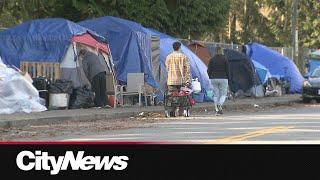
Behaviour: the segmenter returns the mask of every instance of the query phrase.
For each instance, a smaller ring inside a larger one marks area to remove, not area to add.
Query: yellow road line
[[[265,135],[275,133],[283,132],[287,131],[292,128],[294,127],[292,126],[278,126],[270,128],[262,129],[244,134],[240,135],[232,136],[219,139],[205,142],[205,144],[226,144],[241,141],[251,138]]]

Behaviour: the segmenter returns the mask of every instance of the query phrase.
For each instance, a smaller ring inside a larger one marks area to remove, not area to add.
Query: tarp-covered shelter
[[[270,71],[264,66],[258,62],[253,60],[250,61],[252,61],[255,68],[255,70],[262,84],[266,83],[269,77],[270,78],[271,76]]]
[[[229,82],[231,91],[235,93],[240,90],[244,91],[242,92],[247,92],[251,90],[255,85],[257,85],[261,84],[260,80],[257,75],[253,64],[249,58],[249,57],[245,55],[245,54],[235,50],[229,49],[224,49],[224,53],[227,58],[229,62],[230,70],[230,78],[231,82],[230,83]]]
[[[84,48],[97,54],[103,56],[109,68],[110,73],[114,73],[112,69],[112,59],[110,55],[110,51],[105,38],[90,30],[68,20],[57,18],[49,18],[47,19],[41,19],[29,21],[6,30],[0,33],[0,56],[2,56],[4,63],[8,65],[12,65],[19,67],[22,62],[46,62],[59,63],[61,71],[61,79],[72,80],[75,88],[86,85],[90,87],[90,83],[83,73],[82,66],[77,60],[77,55],[81,47]]]
[[[320,67],[320,50],[317,50],[313,52],[310,55],[310,59],[308,63],[308,74],[310,74],[318,67]]]
[[[211,55],[209,51],[205,45],[204,43],[198,42],[193,42],[189,44],[188,47],[191,51],[195,54],[208,66],[209,62],[211,58]]]
[[[176,39],[170,36],[152,29],[146,29],[150,35],[156,35],[160,36],[160,64],[161,62],[160,70],[158,70],[159,75],[157,76],[161,77],[160,82],[160,87],[162,91],[166,89],[166,86],[167,72],[165,64],[166,58],[171,52],[173,52],[172,44],[176,41],[178,41]],[[182,45],[181,49],[184,54],[188,57],[190,64],[192,76],[194,78],[198,78],[201,84],[201,89],[202,87],[203,92],[205,92],[212,89],[212,86],[209,78],[207,72],[207,66],[200,60],[198,56],[193,53],[190,49],[183,45]]]
[[[107,16],[106,17],[102,17],[83,21],[78,24],[85,27],[86,27],[98,33],[104,37],[108,39],[112,53],[113,60],[115,64],[115,68],[118,78],[121,82],[126,83],[127,81],[127,73],[134,73],[143,72],[145,76],[145,82],[157,89],[158,85],[153,76],[152,63],[152,38],[149,34],[145,32],[144,28],[138,23],[119,18]]]
[[[302,89],[302,86],[304,79],[299,71],[297,67],[292,60],[269,48],[263,45],[256,43],[253,43],[246,45],[246,52],[248,56],[261,64],[267,68],[270,72],[272,76],[276,76],[285,77],[289,78],[290,84],[290,92],[295,93],[300,93]]]
[[[311,74],[316,68],[320,67],[320,59],[310,59],[309,62],[308,67],[309,65],[308,70],[308,74]]]

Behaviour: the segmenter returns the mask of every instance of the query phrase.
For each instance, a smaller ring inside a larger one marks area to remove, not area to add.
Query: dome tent
[[[139,24],[135,22],[115,17],[106,16],[98,18],[82,21],[77,24],[88,28],[95,31],[104,37],[108,39],[112,53],[118,80],[124,83],[128,82],[127,81],[127,73],[143,72],[145,76],[145,82],[157,89],[158,85],[153,76],[152,65],[152,58],[151,51],[152,47],[151,42],[151,36],[145,32],[144,28]]]
[[[300,93],[302,90],[302,86],[304,79],[299,71],[297,67],[292,60],[269,48],[261,44],[256,43],[252,43],[247,45],[246,46],[246,52],[248,56],[261,64],[267,68],[272,76],[288,77],[290,80],[290,92],[293,93]]]
[[[245,54],[235,50],[229,49],[224,49],[224,53],[227,58],[229,62],[230,70],[230,78],[231,82],[229,82],[230,86],[230,90],[235,93],[240,90],[244,92],[251,92],[254,87],[261,84],[260,80],[256,72],[255,66],[254,65],[248,56],[245,55]]]
[[[189,44],[188,47],[191,51],[195,54],[208,66],[209,62],[212,57],[209,51],[205,45],[204,43],[198,42],[193,42]]]
[[[103,56],[108,66],[111,73],[113,73],[112,68],[112,60],[106,40],[94,32],[68,20],[60,18],[48,18],[46,19],[40,19],[29,21],[8,29],[0,33],[0,57],[1,55],[5,64],[19,67],[22,61],[31,62],[51,62],[60,64],[61,72],[61,79],[72,80],[75,88],[81,86],[86,85],[91,86],[88,80],[85,76],[81,67],[82,65],[77,62],[77,55],[80,46],[85,47],[85,48]]]
[[[315,51],[310,54],[310,58],[308,62],[308,70],[307,74],[311,74],[317,67],[320,67],[320,50],[317,50]]]

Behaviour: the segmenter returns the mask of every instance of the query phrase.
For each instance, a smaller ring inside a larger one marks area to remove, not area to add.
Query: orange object
[[[108,98],[108,105],[112,107],[114,107],[114,103],[115,105],[114,101],[116,101],[116,100],[114,96],[115,95],[109,95]]]

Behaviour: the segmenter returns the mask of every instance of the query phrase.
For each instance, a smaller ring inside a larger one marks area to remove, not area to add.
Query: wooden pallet
[[[60,79],[61,73],[60,68],[60,64],[58,63],[40,62],[30,62],[22,61],[20,64],[20,70],[24,72],[28,72],[29,74],[32,78],[40,77],[45,77],[49,79],[54,80]]]

